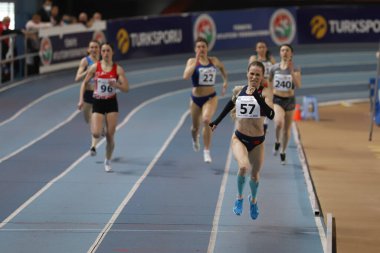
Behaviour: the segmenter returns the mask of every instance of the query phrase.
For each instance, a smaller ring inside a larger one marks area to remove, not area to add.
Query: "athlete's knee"
[[[97,139],[101,137],[101,134],[99,133],[92,133],[92,136]]]
[[[208,126],[211,121],[209,117],[203,117],[202,120],[203,124],[207,126]]]
[[[284,124],[284,121],[281,119],[277,119],[279,120],[275,120],[275,127],[279,128],[283,128]]]
[[[239,171],[238,169],[238,174],[241,176],[245,176],[247,173],[249,169],[249,167],[247,166],[240,166]]]
[[[199,130],[199,128],[197,127],[191,126],[191,131],[194,132],[198,132]]]
[[[257,172],[253,172],[250,178],[251,178],[252,181],[257,182],[259,181],[259,173]]]

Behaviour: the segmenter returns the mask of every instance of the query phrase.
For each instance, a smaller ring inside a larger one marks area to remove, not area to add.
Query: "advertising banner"
[[[255,9],[232,11],[226,11],[203,13],[193,14],[193,34],[194,40],[199,36],[205,38],[209,43],[209,49],[219,50],[245,48],[252,48],[259,40],[264,41],[270,46],[279,45],[285,43],[293,43],[297,41],[296,36],[297,32],[295,16],[296,16],[295,8],[259,8]]]
[[[106,27],[105,21],[101,21],[93,24],[93,27],[88,28],[80,24],[69,25],[61,27],[55,27],[43,29],[40,29],[39,34],[40,40],[40,55],[41,61],[40,72],[43,73],[68,68],[74,67],[79,65],[79,60],[86,55],[89,42],[94,39],[100,42],[104,42],[106,39],[104,32]]]
[[[139,58],[149,56],[183,53],[192,51],[193,46],[191,28],[191,17],[187,15],[180,16],[146,17],[130,19],[124,19],[112,20],[107,23],[107,32],[109,41],[115,45],[115,59],[118,60],[130,58]]]
[[[378,42],[380,38],[380,7],[337,7],[315,8],[302,8],[297,11],[298,40],[300,44],[319,43],[338,43],[361,42]]]

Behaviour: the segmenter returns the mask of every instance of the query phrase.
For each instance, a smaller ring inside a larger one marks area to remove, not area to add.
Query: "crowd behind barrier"
[[[40,35],[43,30],[52,28],[57,30],[64,29],[59,35],[65,36],[66,26],[76,26],[84,29],[83,31],[94,26],[94,24],[102,20],[102,13],[96,12],[89,18],[86,12],[82,12],[76,17],[60,13],[59,7],[53,4],[53,0],[45,0],[40,7],[25,24],[22,29],[10,29],[10,16],[1,17],[0,26],[0,53],[1,57],[0,72],[0,84],[7,82],[11,82],[16,78],[23,78],[40,73],[41,61],[42,57],[40,57],[41,49],[41,40]],[[81,56],[87,52],[81,52]]]
[[[211,50],[226,50],[240,48],[252,48],[257,41],[264,41],[270,47],[286,43],[294,45],[333,43],[379,42],[380,35],[380,19],[377,15],[380,11],[380,7],[338,6],[267,8],[263,8],[197,13],[187,13],[175,15],[168,15],[136,17],[102,21],[100,13],[94,13],[93,17],[89,20],[86,13],[82,12],[77,18],[59,14],[59,10],[53,11],[54,6],[46,7],[52,1],[46,0],[43,7],[26,25],[26,30],[38,32],[38,36],[30,37],[25,40],[27,47],[23,55],[17,56],[29,60],[29,74],[42,73],[76,67],[80,59],[87,54],[86,49],[88,41],[95,39],[101,42],[107,41],[115,46],[115,60],[119,60],[169,54],[188,53],[193,51],[193,42],[196,37],[200,36],[207,39]],[[42,22],[42,10],[57,14],[51,14],[49,22]],[[12,59],[7,58],[7,63],[14,62],[16,54],[12,54]],[[26,55],[39,52],[39,57]],[[4,56],[1,65],[5,64]],[[9,70],[3,68],[4,73]]]

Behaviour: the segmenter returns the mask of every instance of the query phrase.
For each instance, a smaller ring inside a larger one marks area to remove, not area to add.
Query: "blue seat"
[[[318,102],[315,96],[304,96],[303,99],[303,103],[301,115],[302,119],[315,119],[313,120],[319,121]]]

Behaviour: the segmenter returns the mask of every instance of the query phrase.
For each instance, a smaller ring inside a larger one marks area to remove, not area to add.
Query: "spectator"
[[[41,16],[37,13],[33,15],[31,20],[29,20],[26,24],[26,29],[29,31],[37,31],[42,28],[45,28],[52,27],[52,23],[51,25],[50,21],[46,22],[42,22]]]
[[[53,26],[57,26],[62,24],[61,23],[62,18],[59,12],[59,7],[57,5],[53,5],[50,14],[50,21]]]
[[[4,39],[0,41],[1,49],[1,59],[5,59],[12,58],[17,56],[17,50],[15,46],[14,40],[7,38]],[[9,28],[11,20],[9,16],[7,16],[3,18],[3,19],[0,23],[0,36],[2,36],[14,34],[25,34],[25,31],[23,30],[16,29],[12,30]],[[11,63],[4,63],[1,65],[2,71],[2,81],[6,81],[10,80],[10,74]],[[15,60],[14,65],[15,72],[17,72],[19,68],[19,62]],[[13,48],[13,50],[9,49]],[[12,45],[13,42],[13,47]]]
[[[0,36],[3,35],[3,31],[8,30],[10,25],[10,17],[6,16],[6,18],[5,16],[1,22],[0,20]]]
[[[61,24],[64,25],[68,25],[76,23],[76,18],[72,16],[65,14],[62,17]]]
[[[34,14],[31,20],[29,20],[26,24],[26,30],[32,33],[33,31],[34,33],[33,35],[28,37],[27,42],[27,53],[35,53],[39,52],[39,40],[37,34],[37,33],[39,29],[51,27],[53,25],[49,22],[41,22],[41,17],[38,13]],[[38,74],[39,72],[40,59],[39,54],[26,58],[27,64],[27,71],[28,75],[34,74]]]
[[[52,7],[52,0],[44,0],[43,4],[39,10],[38,10],[37,14],[39,14],[42,22],[50,22],[51,11]]]
[[[86,27],[90,26],[89,25],[88,19],[88,15],[84,12],[81,12],[78,17],[78,22],[81,23]]]
[[[88,23],[88,27],[91,27],[95,22],[103,20],[102,19],[102,14],[99,12],[95,12],[92,17],[90,21]]]
[[[97,21],[103,20],[102,19],[102,14],[99,12],[95,12],[93,15],[92,20]]]

